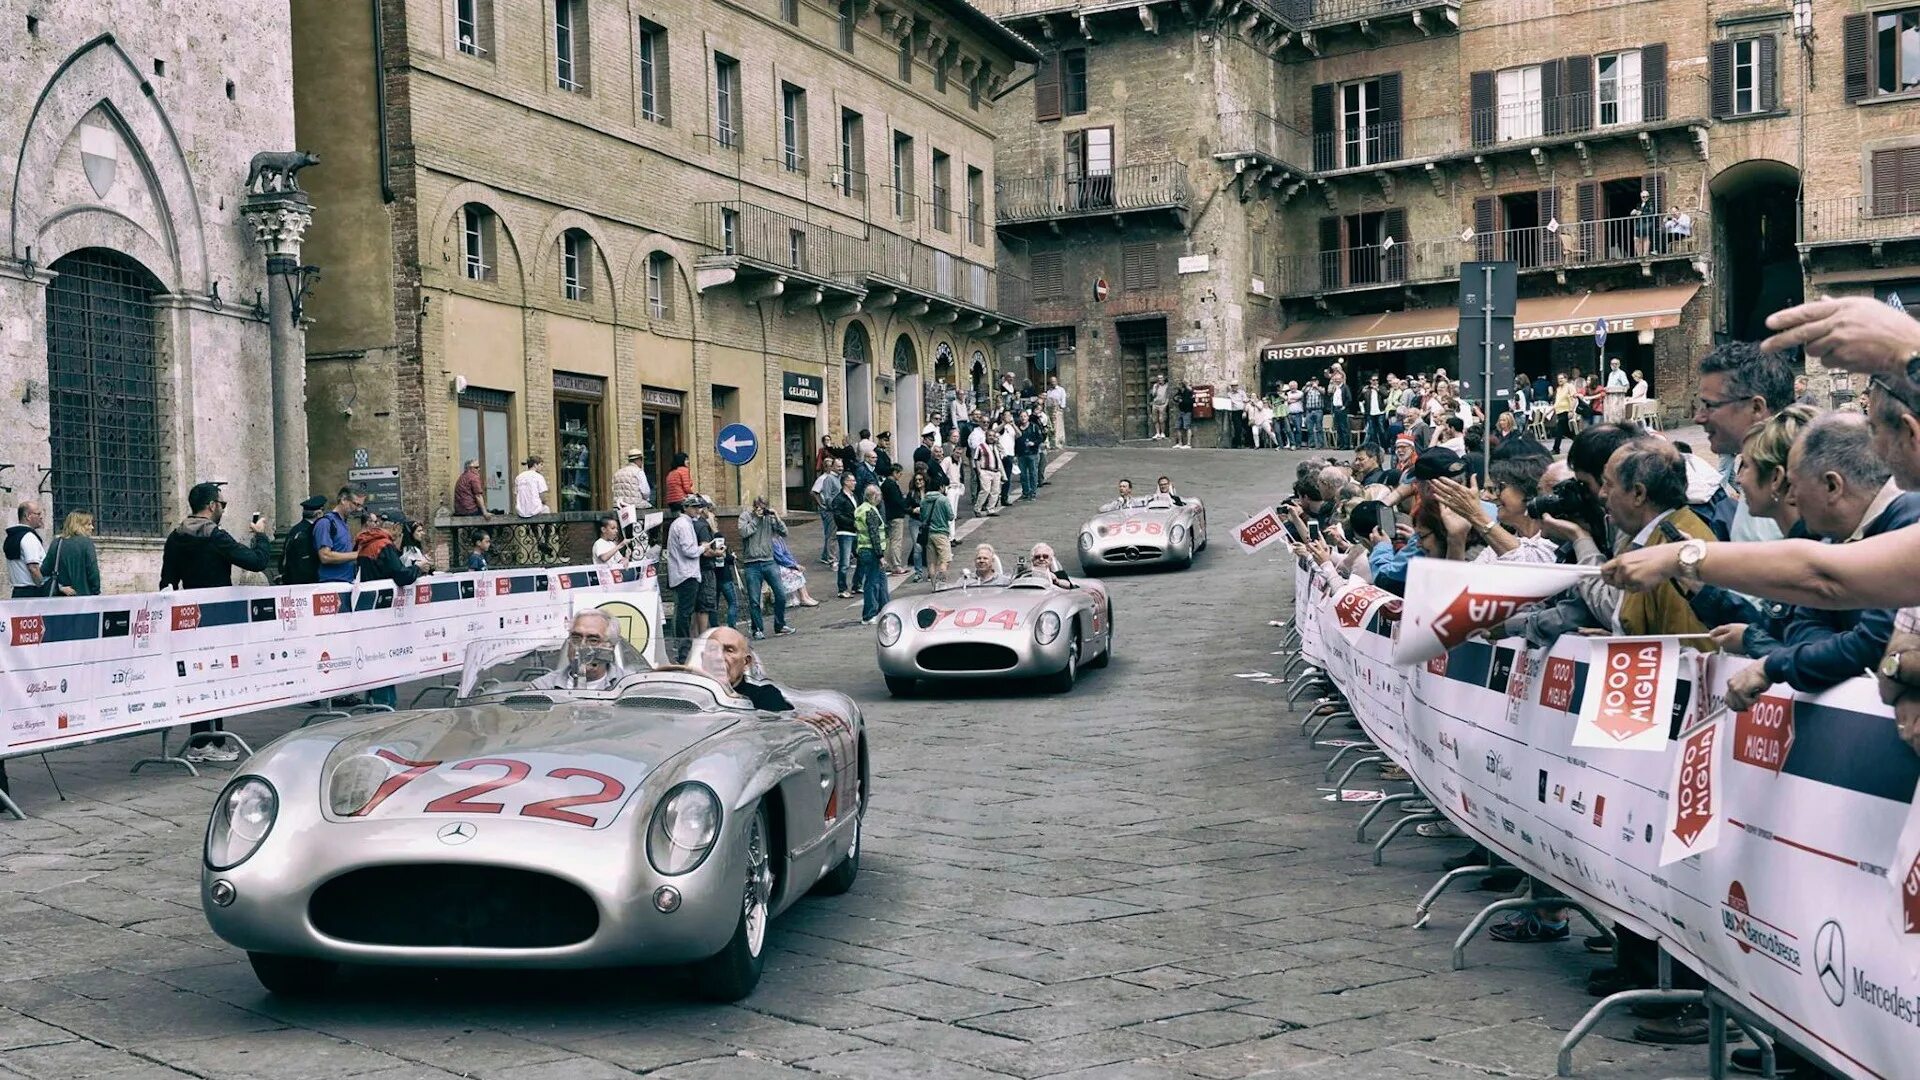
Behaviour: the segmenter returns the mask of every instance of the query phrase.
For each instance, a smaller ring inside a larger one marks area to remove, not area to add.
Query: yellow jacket
[[[1709,630],[1694,613],[1687,598],[1673,582],[1666,582],[1650,592],[1626,594],[1622,599],[1619,616],[1622,633],[1627,636],[1664,635],[1699,635],[1699,639],[1686,644],[1702,651],[1712,651],[1715,647],[1706,635]],[[1669,514],[1654,530],[1646,545],[1652,546],[1695,538],[1711,542],[1716,539],[1708,525],[1689,508],[1683,507]]]

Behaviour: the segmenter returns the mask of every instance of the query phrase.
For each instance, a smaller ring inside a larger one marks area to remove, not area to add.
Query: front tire
[[[897,698],[906,698],[913,694],[917,685],[917,679],[910,677],[887,675],[883,679],[890,695]]]
[[[756,803],[744,839],[747,856],[747,869],[742,891],[741,912],[733,937],[720,952],[697,965],[694,972],[696,989],[701,997],[717,1003],[737,1002],[749,996],[757,985],[764,967],[764,952],[774,886],[770,847],[771,833],[765,808]]]
[[[338,965],[332,961],[248,951],[248,959],[258,980],[269,993],[279,997],[298,998],[318,996],[331,986],[338,972]]]
[[[1073,628],[1070,638],[1066,665],[1058,672],[1045,678],[1045,686],[1050,692],[1063,694],[1071,691],[1077,679],[1080,653],[1082,647],[1080,633],[1077,624]]]

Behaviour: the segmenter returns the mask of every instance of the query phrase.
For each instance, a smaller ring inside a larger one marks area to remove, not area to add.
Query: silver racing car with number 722
[[[897,599],[884,608],[877,621],[878,662],[890,694],[905,697],[923,681],[1041,679],[1048,690],[1065,693],[1074,686],[1082,667],[1105,668],[1114,654],[1114,626],[1111,600],[1101,582],[1081,581],[1065,585],[1051,573],[1024,570],[1010,577],[967,573],[959,582],[928,595]]]
[[[749,995],[760,978],[769,921],[808,893],[841,894],[853,885],[870,775],[862,712],[842,693],[800,691],[753,679],[758,667],[738,633],[720,630],[692,644],[688,666],[653,666],[620,639],[612,623],[581,614],[553,662],[528,666],[525,642],[473,643],[458,698],[443,708],[355,717],[293,731],[249,759],[218,799],[205,837],[201,898],[213,931],[246,952],[260,981],[275,994],[311,994],[329,987],[340,964],[541,969],[688,964],[699,995],[728,1002]]]
[[[1175,497],[1169,493],[1157,493],[1144,497],[1123,496],[1103,506],[1100,512],[1083,526],[1079,539],[1079,556],[1083,574],[1095,574],[1114,568],[1157,566],[1189,567],[1208,542],[1205,510],[1199,499]]]

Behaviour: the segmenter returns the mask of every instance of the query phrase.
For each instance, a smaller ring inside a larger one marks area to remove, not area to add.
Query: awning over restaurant
[[[1322,320],[1304,320],[1288,327],[1261,352],[1264,360],[1288,360],[1360,356],[1454,346],[1461,314],[1454,308],[1431,308]],[[1521,299],[1516,308],[1515,341],[1593,336],[1603,319],[1610,334],[1677,327],[1681,311],[1699,289],[1698,283],[1652,288]]]

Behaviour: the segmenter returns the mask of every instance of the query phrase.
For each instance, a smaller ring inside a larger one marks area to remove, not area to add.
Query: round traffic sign
[[[720,430],[716,437],[716,449],[723,461],[733,466],[744,466],[756,456],[758,448],[758,438],[752,430],[743,424],[730,424]]]

